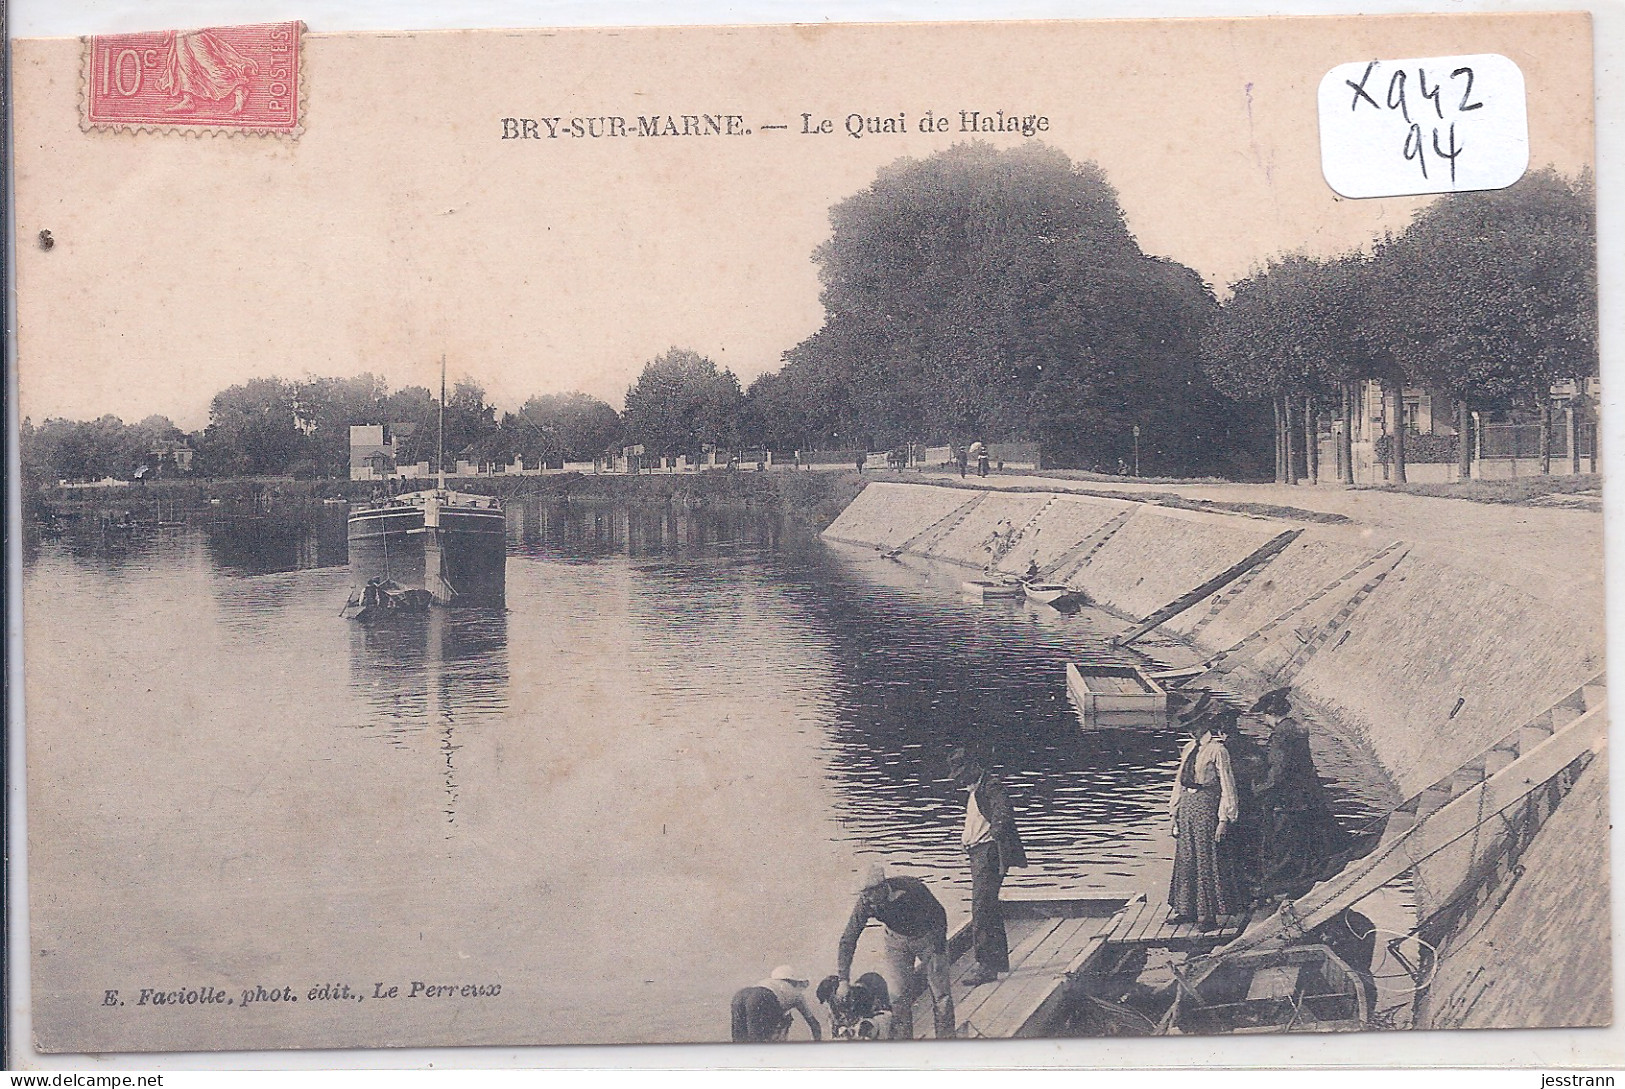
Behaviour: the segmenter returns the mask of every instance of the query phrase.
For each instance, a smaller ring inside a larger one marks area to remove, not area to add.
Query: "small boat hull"
[[[1164,1034],[1201,1034],[1358,1031],[1366,1027],[1370,1014],[1367,982],[1325,945],[1304,945],[1275,950],[1243,953],[1224,958],[1198,979],[1183,978],[1175,988],[1175,1000],[1158,1027]]]
[[[347,601],[343,615],[362,623],[370,623],[395,615],[427,612],[434,600],[428,590],[405,587],[390,579],[372,578]]]
[[[1129,665],[1067,663],[1066,682],[1068,698],[1076,710],[1085,729],[1108,727],[1164,727],[1167,723],[1167,691],[1139,668]]]
[[[1059,609],[1077,606],[1083,602],[1083,594],[1064,584],[1044,583],[1026,583],[1023,588],[1027,600],[1036,604],[1046,605]]]
[[[982,601],[999,600],[1019,600],[1024,594],[1024,589],[1021,583],[990,580],[967,580],[962,583],[962,590],[965,595]]]

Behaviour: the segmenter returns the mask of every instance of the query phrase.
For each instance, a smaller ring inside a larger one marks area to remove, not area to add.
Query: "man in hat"
[[[922,975],[933,996],[935,1038],[946,1039],[955,1036],[955,1019],[950,981],[945,909],[920,879],[909,876],[888,876],[884,867],[876,864],[867,871],[851,915],[839,941],[837,961],[837,998],[845,1002],[850,992],[850,970],[858,939],[870,920],[879,920],[884,928],[887,969],[885,976],[890,991],[895,997],[891,1029],[892,1039],[913,1039],[912,1006],[920,991],[919,982]]]
[[[999,898],[1002,883],[1009,868],[1028,865],[1009,801],[998,779],[962,747],[950,753],[950,771],[956,783],[967,792],[965,820],[961,840],[969,862],[972,878],[972,915],[973,949],[977,965],[962,981],[970,988],[994,981],[1010,968],[1008,944]]]
[[[1251,708],[1251,713],[1261,716],[1271,729],[1267,754],[1267,769],[1254,788],[1262,814],[1262,834],[1259,855],[1259,901],[1266,902],[1299,898],[1338,865],[1337,855],[1346,849],[1346,835],[1338,825],[1325,798],[1324,789],[1313,762],[1307,730],[1291,716],[1290,689],[1285,687],[1266,692]]]
[[[743,988],[733,996],[731,1007],[731,1030],[733,1042],[772,1042],[786,1040],[792,1021],[791,1012],[799,1012],[807,1024],[815,1041],[822,1039],[822,1028],[807,999],[808,978],[790,965],[780,965],[765,979],[754,986]]]

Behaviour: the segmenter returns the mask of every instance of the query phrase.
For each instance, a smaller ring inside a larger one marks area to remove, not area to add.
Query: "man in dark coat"
[[[1008,869],[1028,864],[1008,799],[997,777],[988,773],[981,763],[961,749],[952,753],[950,770],[956,782],[967,791],[966,816],[962,840],[971,867],[973,951],[978,965],[963,981],[971,987],[996,980],[1000,974],[1010,970],[1008,943],[999,899],[1001,886]]]
[[[912,1007],[921,990],[921,978],[932,994],[935,1038],[953,1038],[956,1026],[949,970],[945,909],[919,878],[904,875],[888,876],[883,866],[870,867],[838,945],[836,999],[845,1002],[851,997],[850,972],[859,938],[870,920],[879,920],[884,927],[887,989],[894,997],[891,1039],[913,1039]]]

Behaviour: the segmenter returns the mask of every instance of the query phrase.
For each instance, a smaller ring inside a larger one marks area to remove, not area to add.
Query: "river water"
[[[969,741],[990,749],[1004,773],[1033,865],[1012,873],[1006,887],[1165,894],[1171,849],[1164,811],[1180,738],[1165,729],[1082,733],[1063,693],[1068,658],[1109,655],[1106,617],[961,598],[960,571],[827,544],[774,515],[588,503],[510,506],[506,610],[438,610],[367,627],[337,616],[353,580],[345,565],[343,506],[295,517],[257,517],[45,542],[26,559],[24,579],[35,1009],[43,1043],[81,1050],[721,1040],[730,993],[788,960],[816,977],[830,971],[857,874],[873,861],[926,878],[955,917],[967,913],[969,878],[958,843],[964,797],[947,779],[945,749]],[[204,986],[291,994],[299,1000],[161,1010],[137,1004],[138,990]],[[1358,759],[1332,753],[1323,764],[1341,814],[1356,820],[1382,803]],[[501,990],[476,997],[426,998],[412,983]],[[312,1001],[322,983],[365,997]],[[106,990],[119,989],[126,1005],[105,1008]]]

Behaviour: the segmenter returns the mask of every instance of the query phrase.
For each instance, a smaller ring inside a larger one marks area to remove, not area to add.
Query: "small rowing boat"
[[[1021,598],[1024,594],[1023,584],[1014,580],[996,580],[979,579],[963,581],[962,590],[966,595],[983,601],[996,600],[1011,600]]]
[[[348,599],[341,615],[366,623],[394,614],[427,612],[434,599],[428,590],[405,587],[391,579],[379,577],[371,579]]]
[[[1201,977],[1176,967],[1172,1003],[1158,1024],[1159,1034],[1187,1034],[1357,1031],[1365,1027],[1370,1015],[1370,979],[1360,975],[1325,945],[1315,944],[1224,956]]]
[[[1036,604],[1047,605],[1060,610],[1082,604],[1084,600],[1084,594],[1064,584],[1029,582],[1023,586],[1026,599]]]

